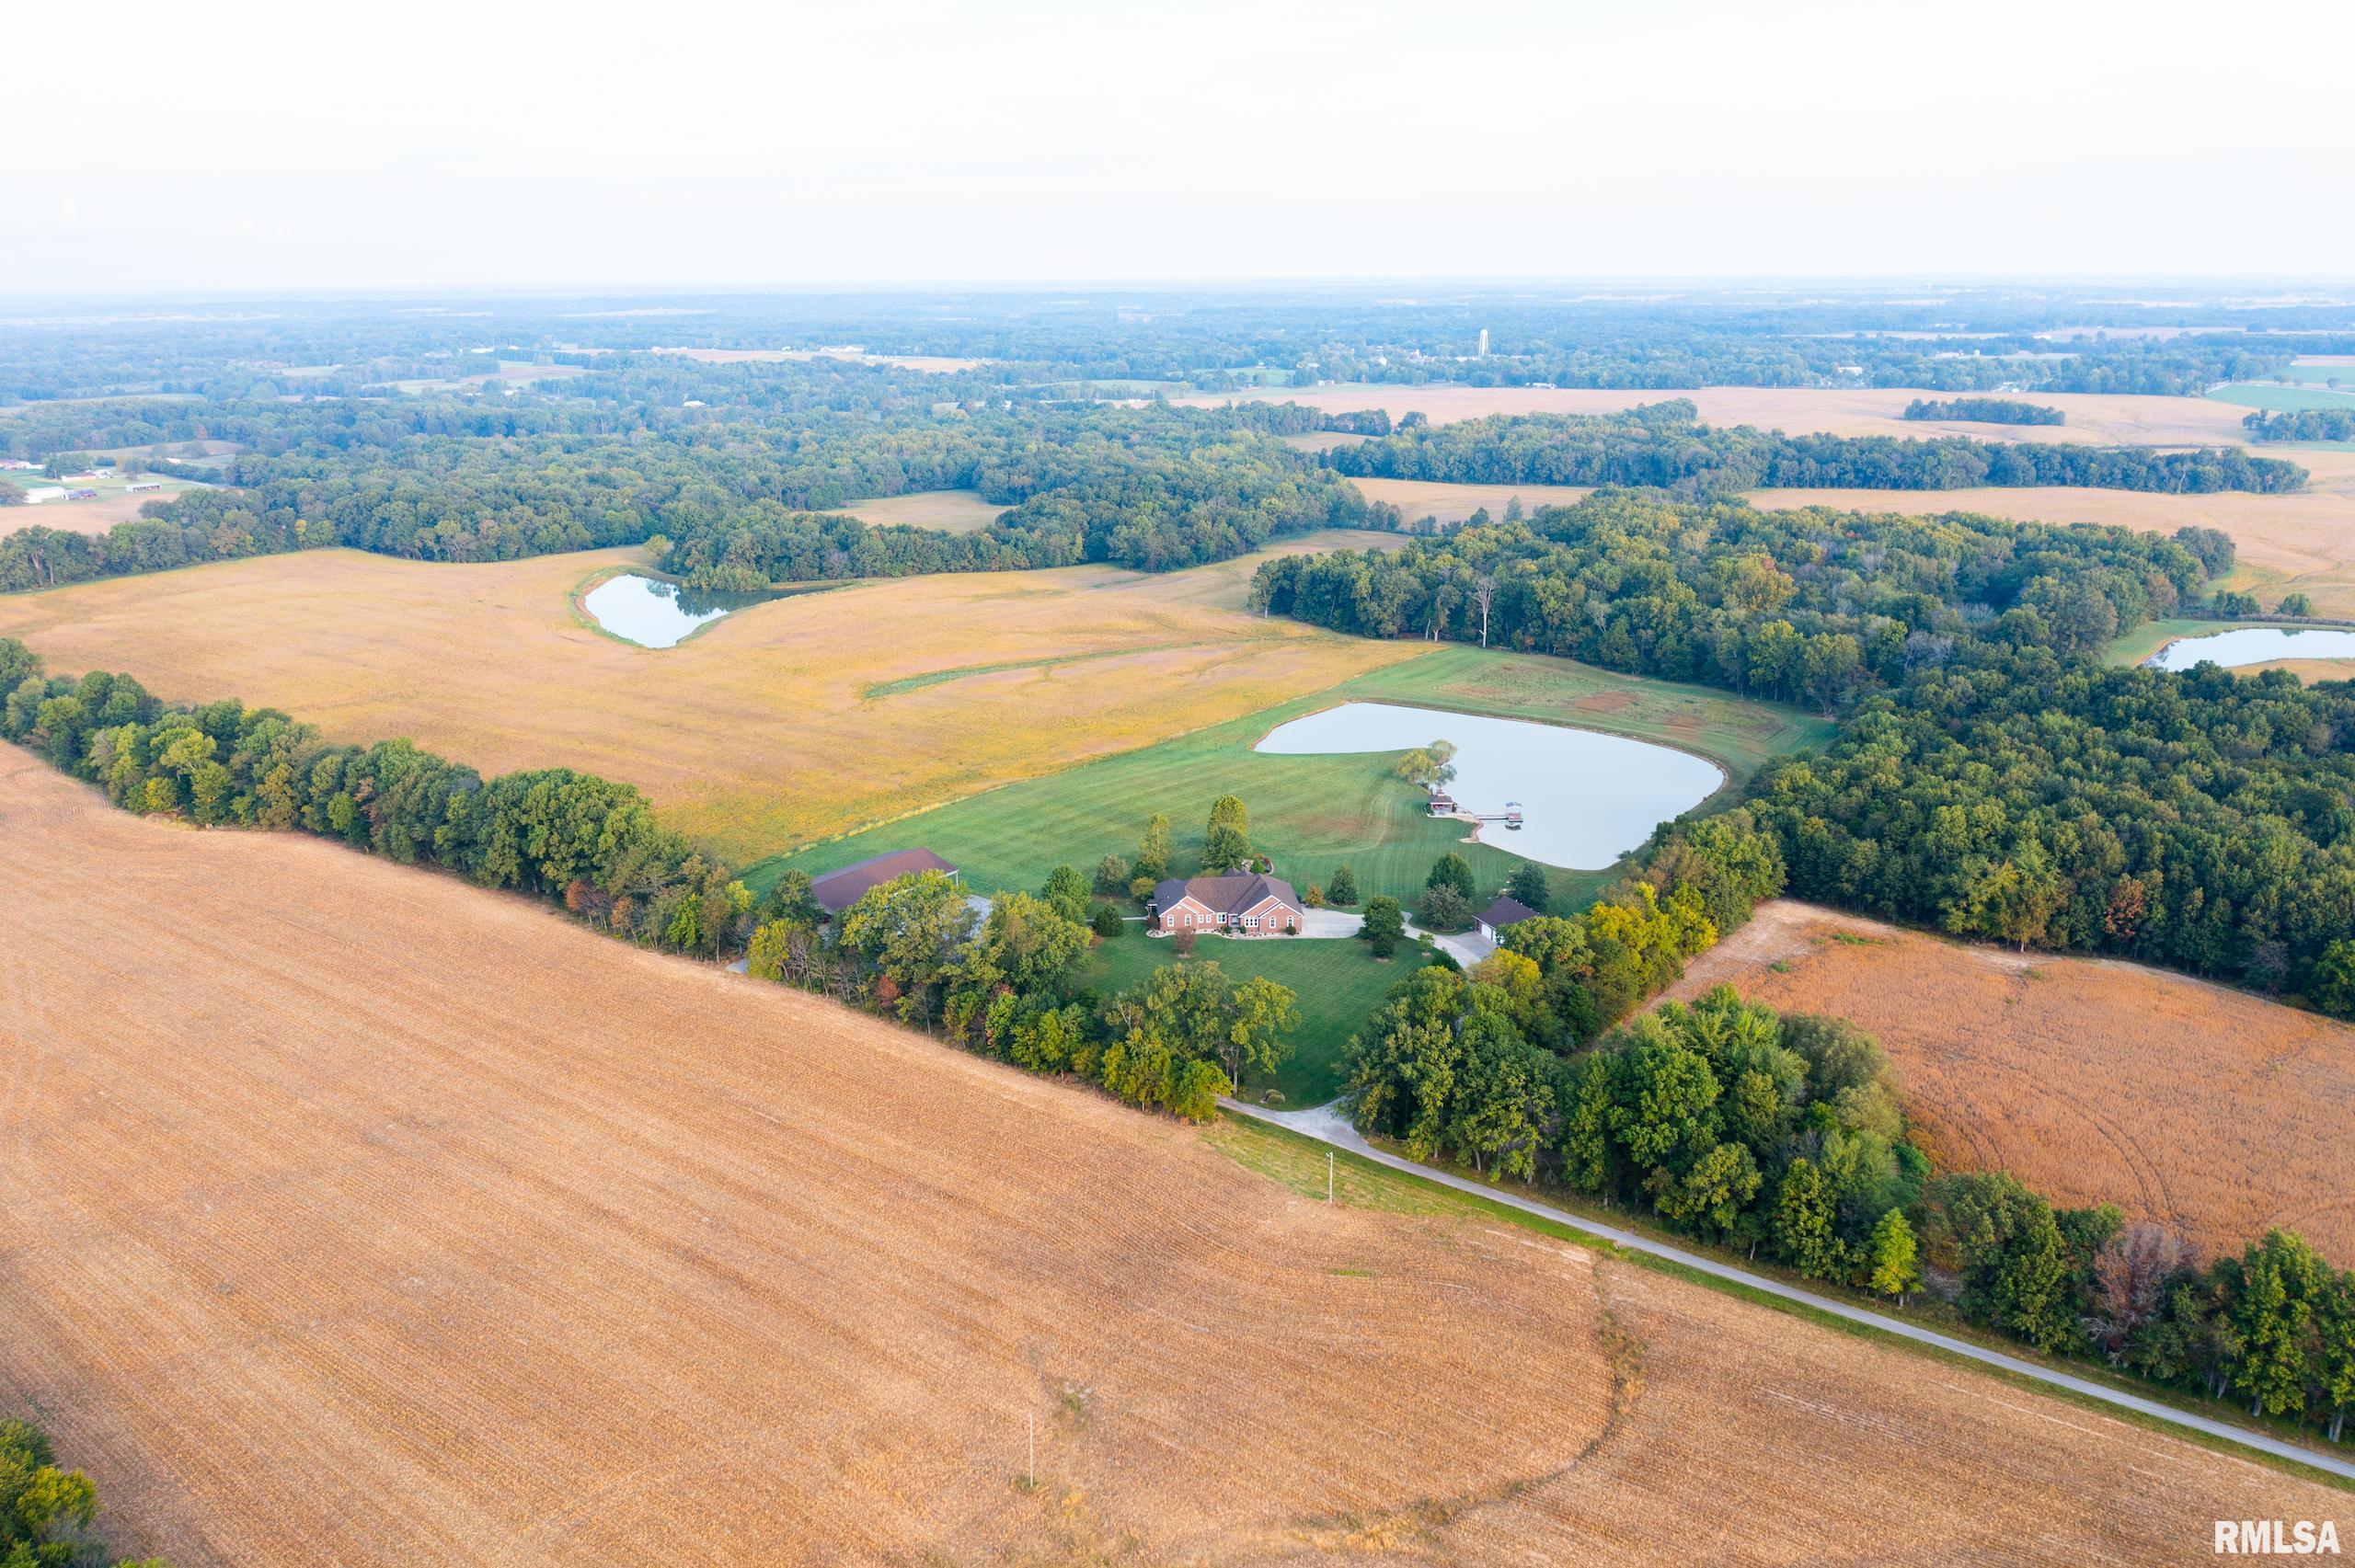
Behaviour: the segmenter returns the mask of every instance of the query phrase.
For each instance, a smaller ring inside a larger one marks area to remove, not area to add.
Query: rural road
[[[2027,1378],[2349,1479],[2355,1479],[2354,1462],[2149,1400],[1791,1286],[1706,1256],[1520,1196],[1508,1190],[1426,1167],[1368,1144],[1334,1104],[1281,1113],[1221,1096],[1221,1106],[1231,1113],[1281,1127],[1419,1178],[1515,1208],[1689,1268]]]

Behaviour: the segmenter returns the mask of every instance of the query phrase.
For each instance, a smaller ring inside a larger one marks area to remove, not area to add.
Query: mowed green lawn
[[[1712,803],[1730,799],[1766,760],[1825,742],[1832,723],[1784,705],[1748,702],[1714,690],[1639,680],[1556,658],[1443,646],[1427,656],[1355,679],[1326,692],[1148,748],[1007,786],[764,862],[746,872],[747,883],[762,890],[789,865],[819,874],[891,850],[921,844],[959,866],[976,891],[1039,887],[1058,863],[1090,872],[1107,853],[1132,859],[1144,821],[1156,811],[1169,816],[1178,875],[1197,869],[1210,804],[1223,793],[1239,795],[1249,809],[1253,841],[1299,889],[1326,886],[1341,864],[1352,866],[1362,896],[1386,892],[1412,904],[1435,859],[1452,849],[1466,855],[1485,890],[1500,887],[1519,857],[1487,844],[1464,844],[1465,823],[1430,818],[1421,791],[1395,778],[1390,753],[1270,757],[1251,750],[1276,725],[1349,699],[1381,700],[1570,725],[1673,744],[1718,762],[1729,778]],[[1617,874],[1614,869],[1550,873],[1557,910],[1583,907]]]
[[[1145,936],[1140,925],[1131,923],[1125,935],[1094,948],[1081,982],[1107,998],[1142,983],[1153,970],[1166,964],[1215,962],[1235,983],[1263,976],[1291,989],[1298,998],[1303,1023],[1292,1036],[1293,1053],[1274,1074],[1246,1073],[1243,1095],[1269,1105],[1296,1108],[1323,1103],[1339,1093],[1345,1080],[1344,1052],[1349,1037],[1361,1030],[1391,987],[1420,967],[1428,955],[1415,944],[1403,944],[1389,962],[1376,960],[1364,942],[1355,939],[1200,937],[1191,956],[1178,958],[1169,939]]]
[[[2287,385],[2269,383],[2242,383],[2219,387],[2205,395],[2211,399],[2241,406],[2271,411],[2290,411],[2355,406],[2355,392],[2338,391],[2313,384]]]

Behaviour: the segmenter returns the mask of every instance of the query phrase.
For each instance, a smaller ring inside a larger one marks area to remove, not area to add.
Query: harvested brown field
[[[1008,509],[984,500],[977,491],[967,488],[914,492],[900,496],[851,502],[838,509],[877,526],[894,525],[959,533],[974,532],[991,525]]]
[[[2213,527],[2231,534],[2237,547],[2238,568],[2229,584],[2257,593],[2269,609],[2289,590],[2305,591],[2320,615],[2355,618],[2355,453],[2303,448],[2267,449],[2307,467],[2312,477],[2305,491],[2274,495],[2231,492],[2204,495],[2177,495],[2066,486],[1940,490],[1782,489],[1751,492],[1751,502],[1765,510],[1816,506],[1867,511],[1929,515],[1965,511],[2023,521],[2104,523],[2169,533],[2184,526]]]
[[[2129,1214],[2174,1227],[2211,1253],[2237,1250],[2273,1225],[2293,1228],[2340,1265],[2355,1265],[2355,1185],[2349,1182],[2348,1130],[2355,1112],[2355,1028],[2243,993],[2142,966],[1967,945],[1791,901],[1778,901],[1696,962],[1671,994],[1683,999],[1721,982],[1775,1007],[1844,1015],[1879,1038],[1898,1071],[1904,1105],[1942,1169],[2005,1168],[2062,1205],[2116,1202]]]
[[[611,943],[527,904],[295,836],[196,832],[135,818],[14,750],[0,750],[0,969],[8,1030],[0,1408],[34,1410],[105,1495],[115,1544],[175,1562],[1323,1562],[1990,1561],[2140,1562],[2205,1555],[2211,1517],[2329,1517],[2343,1494],[1476,1216],[1324,1204],[1247,1171],[1199,1133],[956,1052],[813,999]],[[1034,1421],[1039,1484],[1022,1484]]]
[[[1970,435],[1984,439],[2173,446],[2243,444],[2246,408],[2203,398],[2062,394],[2023,394],[2023,399],[2064,409],[2068,423],[2060,427],[2000,427],[1972,422],[1906,421],[1901,410],[1915,398],[1954,395],[1910,389],[1717,387],[1684,390],[1496,387],[1365,383],[1269,390],[1264,393],[1200,395],[1173,401],[1204,406],[1247,399],[1295,403],[1334,413],[1383,407],[1396,419],[1409,411],[1422,411],[1436,424],[1499,414],[1547,413],[1600,414],[1676,398],[1691,400],[1706,423],[1726,426],[1746,424],[1798,434],[1930,436]]]
[[[1511,500],[1518,497],[1528,512],[1543,507],[1572,505],[1591,492],[1589,487],[1543,485],[1495,485],[1359,478],[1350,481],[1369,500],[1395,505],[1409,524],[1430,516],[1442,524],[1460,523],[1469,519],[1475,511],[1485,508],[1492,519],[1500,519]]]
[[[88,534],[105,534],[118,523],[137,519],[144,502],[169,498],[191,486],[178,481],[164,481],[160,491],[132,493],[115,486],[105,488],[94,498],[86,500],[56,500],[32,505],[17,505],[0,509],[0,536],[23,529],[40,527]],[[35,476],[31,483],[45,486],[54,482]],[[21,483],[25,476],[6,475]]]
[[[130,670],[167,699],[239,698],[311,718],[335,737],[362,742],[400,735],[488,773],[530,766],[578,767],[638,784],[670,822],[740,862],[1260,710],[1428,650],[1338,635],[1242,611],[1254,558],[1157,578],[1102,567],[898,578],[798,595],[736,612],[672,649],[647,650],[602,634],[571,607],[571,595],[592,578],[638,558],[619,550],[486,565],[419,564],[343,550],[258,558],[0,598],[0,635],[20,636],[61,670]],[[1400,541],[1397,535],[1334,533],[1284,542],[1286,549]],[[925,681],[956,670],[978,678]]]

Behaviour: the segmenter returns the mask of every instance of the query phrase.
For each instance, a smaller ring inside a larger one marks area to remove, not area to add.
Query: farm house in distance
[[[1228,929],[1254,934],[1298,931],[1304,910],[1292,886],[1283,879],[1258,874],[1240,875],[1166,879],[1156,887],[1150,906],[1153,934],[1167,934],[1179,931]]]

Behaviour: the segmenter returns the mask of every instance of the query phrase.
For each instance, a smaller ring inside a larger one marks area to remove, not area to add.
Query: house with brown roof
[[[1492,942],[1499,940],[1502,932],[1510,926],[1535,917],[1536,912],[1508,895],[1500,895],[1476,917],[1476,927],[1481,936]]]
[[[911,873],[938,870],[956,881],[959,876],[959,869],[925,848],[912,848],[872,857],[812,879],[810,896],[832,916],[838,916],[868,890]]]
[[[1225,930],[1243,934],[1265,934],[1298,930],[1305,910],[1291,885],[1283,879],[1258,874],[1244,874],[1166,879],[1157,885],[1149,906],[1152,933]]]

